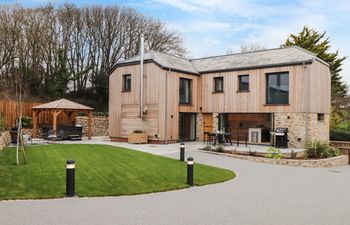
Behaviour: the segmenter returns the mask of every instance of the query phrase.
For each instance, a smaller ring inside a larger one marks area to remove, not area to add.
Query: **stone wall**
[[[287,127],[289,132],[288,134],[289,144],[290,147],[296,147],[300,148],[305,147],[306,141],[306,133],[305,135],[306,129],[306,117],[305,113],[275,113],[275,127]],[[324,121],[318,121],[317,113],[309,113],[308,119],[307,140],[324,140],[329,141],[329,115],[325,114]]]
[[[94,116],[92,120],[92,136],[108,136],[108,117],[100,116]],[[76,119],[76,125],[82,125],[83,127],[83,134],[87,134],[88,128],[88,117],[86,116],[77,116]]]
[[[218,130],[218,126],[219,118],[218,120],[219,114],[220,113],[214,113],[212,114],[213,120],[212,122],[213,130],[214,131]]]
[[[0,151],[2,150],[11,143],[11,136],[9,132],[7,131],[2,133],[1,132],[0,139]]]
[[[196,139],[199,140],[203,140],[204,136],[203,125],[203,114],[201,113],[197,113],[196,120],[196,135],[197,135]]]
[[[304,167],[332,167],[337,166],[348,165],[349,164],[349,160],[347,155],[343,155],[335,157],[324,159],[311,159],[307,160],[293,159],[274,159],[261,157],[257,157],[241,155],[223,153],[211,152],[207,152],[210,153],[220,155],[224,155],[230,157],[247,160],[256,162],[274,164],[291,166]]]

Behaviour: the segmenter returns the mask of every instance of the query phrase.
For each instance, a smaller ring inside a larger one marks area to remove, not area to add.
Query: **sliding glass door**
[[[180,113],[179,116],[179,140],[182,141],[192,141],[196,140],[196,114],[194,113]]]

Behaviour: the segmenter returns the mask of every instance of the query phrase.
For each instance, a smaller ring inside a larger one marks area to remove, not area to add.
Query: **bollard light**
[[[194,182],[194,161],[192,157],[189,157],[187,160],[187,184],[191,186],[193,186]]]
[[[67,160],[66,165],[66,196],[69,197],[74,197],[75,195],[75,161],[73,160]]]
[[[184,161],[185,157],[185,146],[183,142],[180,144],[180,161]]]

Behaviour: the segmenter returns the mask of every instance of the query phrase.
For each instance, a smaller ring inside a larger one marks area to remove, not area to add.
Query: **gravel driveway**
[[[303,224],[308,225],[333,225],[350,224],[350,166],[323,169],[315,168],[302,168],[263,164],[209,154],[197,151],[188,152],[197,162],[218,166],[234,170],[238,174],[236,179],[223,183],[168,192],[134,196],[70,199],[7,201],[0,201],[0,225],[49,225],[58,224],[87,225],[91,224],[98,225],[108,224],[137,225],[141,224],[164,225],[178,224],[189,225],[210,225],[238,224],[251,225],[289,225]],[[178,154],[169,154],[168,157],[177,157]]]

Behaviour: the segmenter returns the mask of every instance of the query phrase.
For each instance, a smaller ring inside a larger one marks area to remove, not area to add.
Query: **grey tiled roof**
[[[279,65],[287,65],[305,62],[310,62],[315,59],[316,59],[326,64],[314,54],[301,48],[293,46],[294,47],[288,47],[264,50],[252,52],[225,55],[194,59],[186,59],[162,53],[153,50],[143,55],[145,60],[153,59],[153,60],[164,68],[178,70],[198,74],[206,72],[217,71],[243,69],[265,67]],[[118,64],[137,62],[140,61],[140,56],[137,56]]]
[[[193,65],[190,60],[183,58],[178,57],[163,53],[152,50],[151,51],[144,54],[144,60],[148,60],[152,59],[153,60],[162,66],[167,69],[173,69],[196,74],[199,74],[195,67]],[[122,64],[127,63],[138,62],[140,61],[140,57],[139,55],[122,62],[120,63]]]

